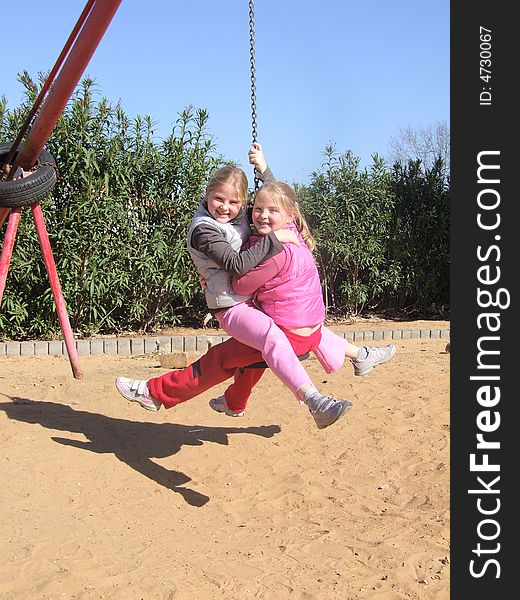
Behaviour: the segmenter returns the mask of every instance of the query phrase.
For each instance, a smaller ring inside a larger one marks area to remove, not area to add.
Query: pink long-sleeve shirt
[[[310,327],[323,323],[325,316],[325,310],[319,274],[311,252],[305,244],[294,224],[286,226],[293,230],[300,239],[300,247],[293,244],[284,244],[284,250],[242,276],[233,280],[233,288],[237,294],[253,294],[256,301],[265,313],[272,317],[276,324],[287,329]],[[247,245],[252,245],[258,240],[259,236],[252,236]]]

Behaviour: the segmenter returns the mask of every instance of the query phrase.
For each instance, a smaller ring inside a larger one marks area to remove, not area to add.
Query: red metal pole
[[[30,170],[34,165],[74,90],[120,4],[122,0],[96,0],[72,48],[42,106],[39,114],[35,120],[24,146],[18,156],[18,164],[26,170]]]
[[[13,208],[9,219],[2,251],[0,258],[0,306],[1,306],[3,295],[5,288],[6,280],[15,240],[17,230],[20,218],[21,208]],[[0,227],[5,219],[2,220],[2,216],[0,213]],[[7,211],[6,216],[10,209],[0,209]]]
[[[41,207],[39,203],[31,206],[33,216],[36,226],[37,233],[56,306],[57,311],[74,376],[77,379],[83,379],[83,373],[79,361],[79,357],[76,349],[75,342],[72,332],[69,319],[58,276],[44,221]]]
[[[25,170],[29,170],[33,167],[75,88],[82,74],[104,34],[122,0],[95,0],[92,8],[41,108],[39,113],[32,126],[24,146],[18,155],[18,164]],[[35,203],[31,208],[50,283],[75,379],[83,379],[83,373],[79,364],[79,360],[67,312],[40,205]],[[2,254],[2,273],[4,268],[7,274],[8,263],[12,252],[11,241],[14,245],[15,227],[18,225],[20,210],[12,210],[18,213],[8,225],[9,241],[7,249]],[[7,214],[2,211],[0,217],[4,222]]]

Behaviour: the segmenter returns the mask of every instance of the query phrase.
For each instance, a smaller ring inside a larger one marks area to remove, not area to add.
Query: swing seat
[[[250,365],[243,367],[245,369],[255,369],[260,368],[265,369],[269,368],[265,361],[259,361],[261,362],[254,363]],[[308,352],[298,356],[299,361],[303,361],[310,357],[310,353]]]

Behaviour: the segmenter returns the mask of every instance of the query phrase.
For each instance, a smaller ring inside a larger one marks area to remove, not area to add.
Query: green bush
[[[349,151],[339,157],[332,145],[325,149],[325,162],[320,171],[313,172],[309,186],[297,186],[297,191],[305,214],[317,240],[316,254],[329,313],[357,315],[372,311],[406,311],[420,313],[446,310],[449,305],[449,193],[443,163],[438,160],[432,168],[424,170],[419,162],[411,162],[406,165],[396,164],[390,172],[380,157],[374,154],[371,167],[360,170],[358,159]]]
[[[446,167],[439,158],[429,169],[424,170],[419,161],[411,161],[405,165],[398,163],[394,165],[391,181],[392,191],[396,199],[393,221],[394,238],[389,248],[389,256],[400,264],[401,276],[401,284],[396,296],[387,298],[387,303],[395,308],[432,307],[441,310],[449,305],[449,280],[450,272],[449,251],[450,219],[449,194],[449,182],[445,178]]]

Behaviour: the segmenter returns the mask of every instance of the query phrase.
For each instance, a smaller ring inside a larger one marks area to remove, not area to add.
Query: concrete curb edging
[[[131,338],[87,339],[76,340],[76,348],[79,356],[98,355],[111,355],[128,356],[150,354],[168,354],[174,352],[196,352],[205,353],[209,347],[225,341],[230,336],[185,335],[187,336],[156,336]],[[377,341],[424,338],[443,339],[450,339],[450,329],[400,329],[370,329],[339,331],[335,331],[336,334],[352,342]],[[64,341],[44,341],[0,342],[0,357],[41,356],[59,356],[68,354]]]

